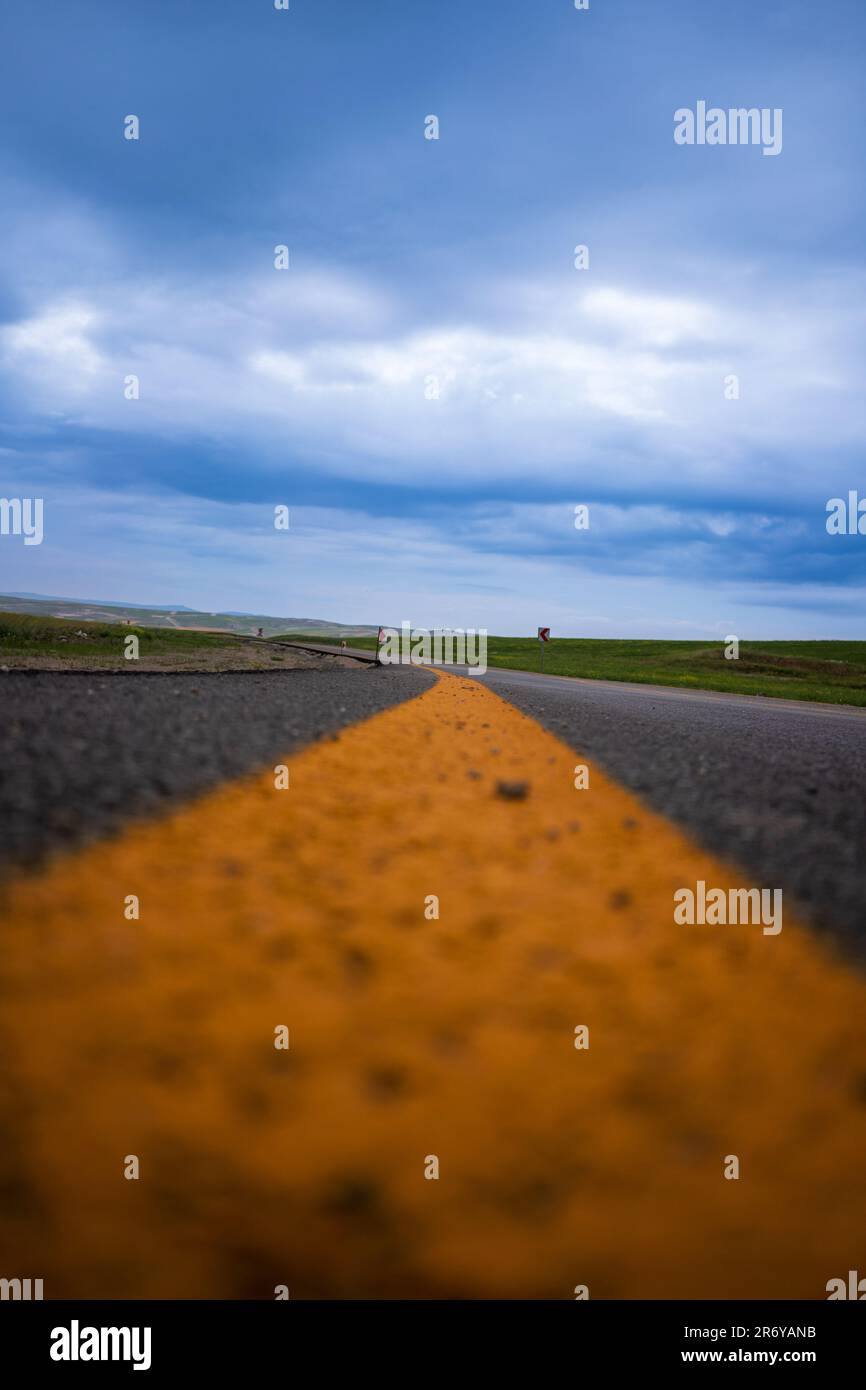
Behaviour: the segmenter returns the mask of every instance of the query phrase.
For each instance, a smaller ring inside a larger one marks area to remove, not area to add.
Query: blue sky
[[[826,501],[865,486],[863,84],[866,12],[860,0],[593,0],[585,13],[568,0],[296,1],[279,13],[271,0],[152,0],[146,5],[50,0],[8,12],[3,47],[0,278],[0,493],[45,498],[44,544],[0,537],[0,589],[368,622],[448,623],[523,634],[544,623],[558,636],[864,637],[866,537],[827,536]],[[674,111],[704,100],[717,107],[782,108],[784,147],[776,158],[753,146],[681,147],[673,141]],[[273,529],[274,506],[291,508],[290,532]],[[574,505],[590,506],[589,530],[574,530]],[[122,138],[126,115],[139,115],[140,140]],[[273,269],[277,244],[290,247],[290,270]],[[589,270],[574,269],[575,245],[589,246]],[[126,375],[140,377],[140,399],[124,399]],[[440,119],[440,139],[423,138],[429,114]],[[740,399],[724,399],[729,375],[740,378]]]

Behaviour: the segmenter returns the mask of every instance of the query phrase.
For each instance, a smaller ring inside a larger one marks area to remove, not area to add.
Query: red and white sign
[[[378,631],[377,644],[381,645],[384,639],[384,633],[385,631],[383,627],[380,627]]]
[[[550,627],[538,627],[538,641],[546,642],[550,640]]]

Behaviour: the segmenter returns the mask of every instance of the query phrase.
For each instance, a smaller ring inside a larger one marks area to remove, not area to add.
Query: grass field
[[[664,685],[842,704],[866,706],[866,642],[830,641],[742,641],[738,660],[726,660],[723,642],[577,639],[554,639],[545,646],[544,667],[546,674]],[[488,637],[487,663],[491,667],[540,671],[540,645],[535,638]],[[348,645],[373,650],[375,638],[351,638]]]
[[[14,613],[0,612],[0,668],[31,669],[169,670],[269,669],[276,665],[295,666],[305,664],[305,657],[288,651],[269,649],[266,643],[249,642],[230,634],[213,634],[162,628],[123,625],[117,622],[88,622]],[[125,639],[132,634],[139,639],[138,660],[128,660],[125,655]]]
[[[186,651],[210,647],[224,648],[234,640],[225,636],[125,625],[114,622],[97,623],[5,612],[0,612],[0,657],[28,653],[60,657],[123,657],[125,638],[131,634],[138,637],[141,651],[152,652]]]
[[[548,674],[674,686],[862,706],[866,706],[866,642],[774,641],[741,643],[739,660],[726,660],[722,642],[554,639],[544,649],[544,669]],[[124,638],[131,634],[138,636],[142,664],[167,662],[180,668],[198,658],[214,660],[216,670],[226,659],[261,664],[282,659],[261,645],[245,643],[232,635],[73,620],[0,611],[0,667],[55,662],[71,667],[78,665],[135,669],[135,663],[124,660]],[[540,646],[535,638],[488,637],[487,663],[492,667],[534,671],[540,670]],[[283,640],[329,642],[325,637],[297,632],[279,634]],[[373,637],[348,637],[348,645],[373,650],[377,644]]]

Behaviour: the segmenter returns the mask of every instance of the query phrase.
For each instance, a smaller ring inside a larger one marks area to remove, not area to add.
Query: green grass
[[[647,640],[553,639],[545,646],[544,672],[555,675],[663,685],[841,704],[866,706],[866,641],[741,641],[739,660],[725,660],[723,642]],[[487,663],[491,667],[540,671],[540,645],[535,638],[488,637]],[[347,645],[375,649],[375,638],[350,638]]]
[[[142,655],[182,651],[206,647],[224,648],[235,641],[232,637],[174,630],[169,628],[151,628],[112,623],[86,622],[25,614],[0,612],[0,665],[8,657],[36,654],[60,658],[103,656],[123,657],[124,638],[133,633],[138,637]]]
[[[766,696],[866,706],[866,642],[816,641],[741,641],[738,660],[725,659],[723,642],[562,639],[549,642],[544,653],[545,671],[552,674],[715,690]],[[527,670],[540,670],[539,644],[536,639],[492,638],[488,641],[488,665]]]
[[[725,660],[723,642],[554,639],[545,647],[545,673],[558,675],[714,690],[866,707],[866,642],[775,641],[741,642],[739,661]],[[188,652],[204,648],[227,648],[238,640],[229,635],[63,619],[0,611],[0,661],[37,653],[55,658],[122,657],[124,637],[132,633],[139,638],[141,656]],[[537,672],[540,668],[540,649],[536,638],[488,637],[488,666]],[[339,647],[338,640],[308,633],[282,633],[277,640],[311,641]],[[348,637],[347,646],[374,650],[375,637]]]

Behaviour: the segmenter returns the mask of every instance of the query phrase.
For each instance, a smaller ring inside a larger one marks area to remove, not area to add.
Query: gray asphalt
[[[30,865],[42,861],[51,851],[68,848],[115,831],[130,818],[161,810],[167,803],[178,802],[420,693],[434,678],[416,669],[361,667],[323,671],[215,673],[105,673],[20,671],[0,674],[0,865]]]
[[[654,808],[690,831],[703,845],[739,864],[748,875],[743,886],[782,887],[786,903],[795,901],[816,928],[831,934],[846,952],[866,961],[866,710],[666,688],[585,681],[491,669],[479,680],[533,717],[577,751],[595,761]]]
[[[746,886],[781,887],[813,924],[866,961],[866,711],[701,692],[548,677],[493,669],[478,679],[534,718],[714,851],[742,867]],[[37,863],[50,852],[111,833],[131,817],[154,813],[412,696],[433,679],[416,668],[367,666],[351,670],[191,674],[9,672],[0,677],[0,865]]]

